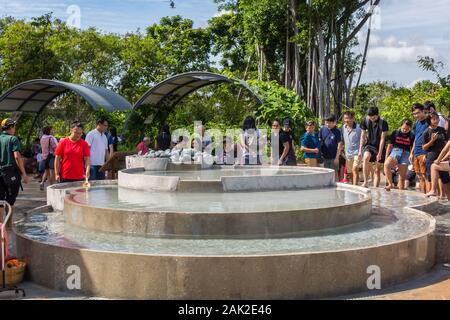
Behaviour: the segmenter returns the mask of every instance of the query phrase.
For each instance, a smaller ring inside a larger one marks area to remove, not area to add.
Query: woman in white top
[[[242,164],[249,165],[262,165],[262,151],[260,145],[261,131],[256,128],[256,120],[252,116],[248,116],[244,121],[242,129],[243,131],[240,135],[240,146],[242,150]]]

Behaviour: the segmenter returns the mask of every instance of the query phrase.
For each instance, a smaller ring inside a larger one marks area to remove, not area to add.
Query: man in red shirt
[[[83,125],[77,121],[71,124],[71,133],[69,137],[61,140],[55,152],[56,157],[55,160],[55,167],[56,181],[63,183],[66,182],[73,182],[85,180],[85,177],[89,178],[90,168],[90,149],[88,144],[81,137],[83,133]]]

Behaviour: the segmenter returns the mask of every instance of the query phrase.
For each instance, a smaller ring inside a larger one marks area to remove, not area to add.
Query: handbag
[[[2,166],[0,169],[0,174],[6,186],[13,186],[19,184],[20,184],[21,181],[20,176],[17,169],[15,165],[5,165],[7,166]]]
[[[52,161],[55,157],[54,154],[50,151],[51,149],[51,138],[53,137],[49,137],[49,149],[48,147],[49,153],[45,161],[47,167],[49,166],[51,159]]]

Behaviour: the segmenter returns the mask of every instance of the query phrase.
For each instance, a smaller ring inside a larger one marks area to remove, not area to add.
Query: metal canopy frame
[[[263,100],[250,88],[246,82],[230,78],[223,75],[207,72],[188,72],[171,77],[159,83],[145,93],[135,104],[125,123],[122,133],[122,138],[125,134],[130,120],[134,112],[143,105],[153,105],[158,113],[162,107],[172,109],[186,97],[193,92],[210,85],[224,83],[240,85],[251,93],[255,98],[259,104],[263,104]]]
[[[28,143],[38,118],[46,107],[55,99],[68,92],[73,92],[82,97],[90,106],[96,110],[103,108],[108,112],[129,110],[133,105],[120,95],[108,89],[90,85],[69,83],[56,80],[40,79],[36,79],[21,83],[12,88],[0,96],[0,112],[26,112],[37,113],[34,119],[26,142]]]

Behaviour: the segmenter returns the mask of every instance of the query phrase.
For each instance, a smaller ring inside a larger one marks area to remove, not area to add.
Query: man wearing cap
[[[8,118],[1,121],[2,132],[0,135],[0,171],[1,175],[0,180],[0,200],[5,200],[12,206],[14,205],[21,185],[21,181],[26,184],[28,183],[28,176],[27,176],[20,152],[21,147],[19,139],[15,136],[16,130],[16,122]],[[0,208],[0,223],[3,218],[3,208]],[[8,227],[12,226],[12,217],[8,223]]]

